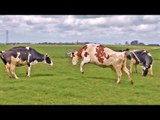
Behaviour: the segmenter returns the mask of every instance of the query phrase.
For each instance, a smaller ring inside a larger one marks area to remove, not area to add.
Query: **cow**
[[[18,47],[14,47],[6,51],[0,51],[0,56],[2,60],[5,65],[6,70],[10,78],[13,78],[18,79],[18,78],[15,72],[16,68],[16,67],[21,66],[27,65],[28,67],[27,76],[30,77],[31,66],[38,63],[39,62],[43,62],[47,64],[52,66],[53,64],[53,62],[50,57],[46,54],[42,54],[38,52],[33,48],[24,46],[16,46]]]
[[[70,56],[72,59],[72,64],[75,65],[77,64],[79,59],[83,59],[82,60],[80,64],[80,72],[83,73],[84,73],[83,66],[88,63],[93,63],[99,66],[104,67],[110,67],[114,69],[117,74],[118,78],[117,79],[116,84],[119,84],[121,79],[122,73],[123,70],[127,75],[131,84],[133,84],[133,82],[131,78],[131,75],[127,67],[126,66],[126,59],[127,61],[126,54],[127,56],[126,51],[122,52],[116,52],[111,49],[104,46],[105,45],[97,44],[85,44],[84,46],[77,50],[73,52],[70,52]]]
[[[131,52],[130,50],[130,54],[126,57],[130,60],[131,60],[130,65],[130,73],[132,73],[133,65],[134,65],[136,73],[137,73],[137,65],[141,65],[142,67],[142,74],[143,76],[147,76],[148,72],[149,69],[151,71],[151,75],[153,75],[152,65],[153,61],[153,59],[151,55],[148,51],[144,50],[132,50]]]

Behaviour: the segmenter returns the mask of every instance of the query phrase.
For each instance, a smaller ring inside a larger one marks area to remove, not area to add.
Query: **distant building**
[[[137,45],[142,46],[146,45],[142,42],[138,42],[138,40],[135,40],[131,42],[131,45],[134,45],[139,46]]]
[[[137,44],[141,46],[142,46],[146,45],[145,44],[141,42],[142,43]]]
[[[131,45],[138,45],[138,41],[136,40],[135,40],[131,42]]]

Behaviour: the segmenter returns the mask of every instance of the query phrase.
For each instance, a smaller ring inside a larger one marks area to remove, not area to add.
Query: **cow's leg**
[[[119,84],[121,79],[122,73],[120,69],[117,70],[118,78],[116,83]]]
[[[122,74],[121,70],[120,65],[115,66],[117,65],[113,65],[113,67],[115,70],[117,74],[117,78],[118,76],[116,83],[117,84],[119,84],[121,79]]]
[[[131,78],[131,74],[127,67],[125,66],[123,66],[122,70],[126,73],[131,84],[133,84],[133,82]]]
[[[152,64],[150,67],[151,75],[153,75]]]
[[[80,65],[80,69],[81,73],[84,73],[83,68],[84,64],[89,63],[87,62],[91,62],[90,61],[89,57],[85,57],[81,63]]]
[[[31,65],[31,63],[28,63],[28,67],[27,76],[30,77]]]
[[[10,78],[13,77],[11,75],[10,68],[10,64],[8,62],[5,66],[6,70],[7,73]]]
[[[134,64],[135,70],[136,74],[137,72],[137,64]]]
[[[142,73],[141,73],[143,77],[143,71],[145,68],[146,67],[142,66]]]
[[[134,64],[132,60],[131,59],[130,68],[130,72],[132,75],[133,64]]]
[[[18,78],[15,72],[15,66],[16,68],[15,64],[11,64],[10,71],[12,75],[15,79],[19,79]]]
[[[122,73],[120,69],[119,68],[117,69],[116,67],[116,71],[118,78],[116,82],[118,84],[119,84],[121,79]]]

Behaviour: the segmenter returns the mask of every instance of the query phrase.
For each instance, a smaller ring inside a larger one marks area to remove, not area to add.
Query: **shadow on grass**
[[[44,76],[55,76],[52,74],[34,74],[30,76],[32,77],[36,77],[39,76],[37,77]]]
[[[37,77],[52,76],[55,76],[52,74],[31,74],[31,76],[29,77],[28,76],[23,74],[19,74],[18,76],[19,78],[24,77],[28,78]]]
[[[116,81],[116,77],[114,80],[114,78],[104,77],[88,77],[86,78],[96,79],[107,80],[111,80]]]
[[[150,74],[152,73],[148,72],[147,76],[143,76],[142,73],[139,72],[135,73],[137,72],[133,72],[132,75],[136,75],[144,77],[154,77],[155,75],[154,74],[152,75]]]

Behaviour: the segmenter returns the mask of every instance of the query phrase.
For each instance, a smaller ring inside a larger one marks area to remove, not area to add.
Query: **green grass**
[[[30,78],[26,77],[27,66],[17,67],[16,72],[19,78],[18,80],[10,79],[5,71],[4,65],[1,60],[0,63],[0,104],[5,105],[54,105],[117,105],[151,105],[160,104],[160,47],[156,47],[146,46],[143,47],[139,46],[107,46],[113,49],[121,49],[127,47],[131,49],[146,49],[150,51],[154,59],[153,66],[153,70],[154,76],[149,75],[146,77],[141,76],[141,68],[142,67],[138,66],[138,73],[136,74],[133,69],[133,74],[132,78],[134,82],[134,85],[131,85],[128,80],[128,79],[124,72],[122,76],[121,84],[117,86],[115,83],[117,77],[115,72],[109,68],[102,68],[98,66],[91,64],[86,64],[84,67],[85,74],[81,74],[79,70],[79,66],[80,62],[77,66],[72,66],[70,59],[65,56],[65,53],[69,50],[74,50],[82,46],[72,45],[27,45],[33,47],[38,51],[45,54],[46,52],[52,58],[54,63],[53,67],[46,65],[43,63],[39,63],[36,65],[32,66],[31,74]],[[5,50],[14,46],[12,45],[0,45],[0,50]]]

